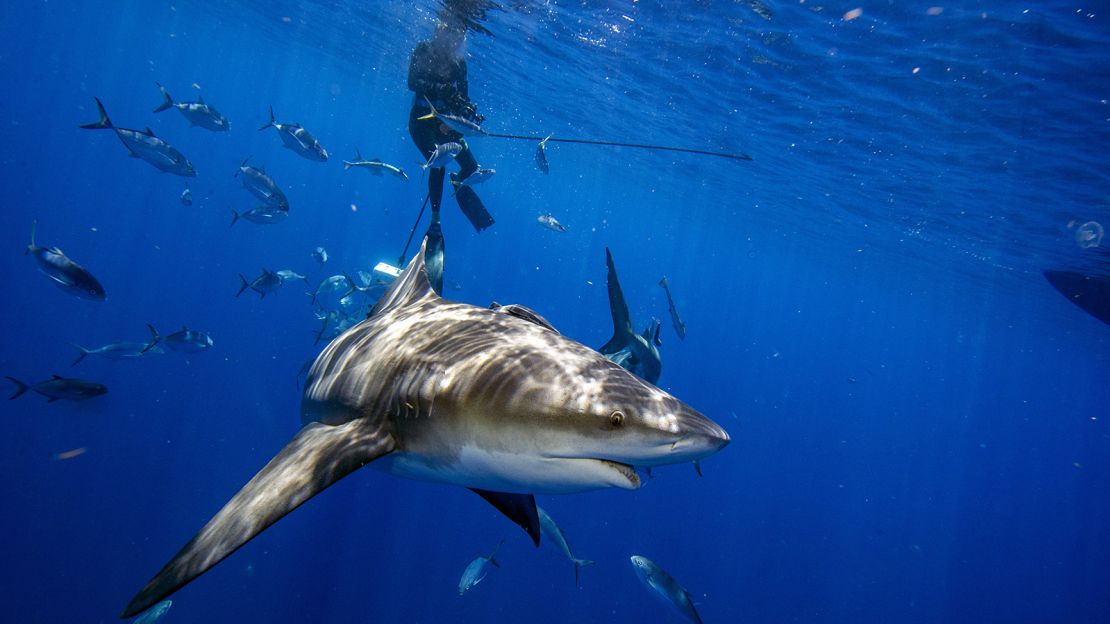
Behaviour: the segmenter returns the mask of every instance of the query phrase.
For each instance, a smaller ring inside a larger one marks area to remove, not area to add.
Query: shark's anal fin
[[[540,538],[541,532],[538,514],[534,496],[530,494],[515,494],[489,491],[471,488],[470,489],[492,505],[499,511],[527,532],[537,547],[540,545]]]
[[[261,532],[309,499],[356,469],[393,451],[396,443],[381,423],[358,419],[334,426],[317,423],[308,424],[216,514],[130,602],[120,617],[127,618],[146,610],[214,566]]]

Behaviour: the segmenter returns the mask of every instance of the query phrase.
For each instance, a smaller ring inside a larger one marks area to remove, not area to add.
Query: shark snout
[[[683,461],[697,460],[717,452],[730,442],[730,437],[726,431],[715,422],[695,411],[691,410],[679,416],[679,426],[680,436],[671,446],[671,452],[675,460],[679,458]]]

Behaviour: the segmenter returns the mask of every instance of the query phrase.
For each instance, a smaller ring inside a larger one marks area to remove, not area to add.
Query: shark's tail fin
[[[153,110],[154,113],[158,113],[173,107],[174,103],[168,92],[161,84],[156,82],[156,84],[160,90],[163,100],[164,101]]]
[[[71,366],[75,366],[83,360],[90,352],[89,350],[75,343],[69,343],[79,352],[75,360],[71,364]]]
[[[274,127],[276,123],[273,111],[272,104],[269,108],[269,122],[263,126],[259,128],[259,131],[264,130],[271,127]]]
[[[239,290],[236,295],[238,298],[250,285],[242,274],[238,274],[241,281],[241,286]]]
[[[396,447],[393,439],[384,429],[384,424],[361,418],[336,426],[314,422],[307,425],[212,518],[128,604],[120,617],[129,618],[154,605],[220,562],[264,530],[311,498],[356,469],[389,453]]]
[[[8,400],[13,400],[21,396],[29,389],[28,385],[14,378],[9,376],[4,377],[13,383],[17,386],[15,393],[10,396]]]
[[[577,559],[572,558],[572,561],[575,567],[575,577],[576,587],[580,585],[580,569],[583,567],[596,564],[593,560]]]
[[[146,345],[142,350],[141,353],[145,353],[152,349],[162,338],[151,324],[147,324],[147,327],[152,337],[151,342]]]
[[[94,97],[97,106],[99,118],[98,121],[81,125],[80,128],[87,129],[111,129],[113,126],[108,116],[104,107],[99,98]]]

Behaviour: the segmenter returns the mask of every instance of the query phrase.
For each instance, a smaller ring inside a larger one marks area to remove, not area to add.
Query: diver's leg
[[[445,168],[441,167],[437,167],[429,170],[428,174],[429,182],[428,190],[430,202],[432,210],[432,222],[438,224],[440,220],[440,209],[442,200],[443,188],[443,184],[445,173]]]
[[[458,186],[455,195],[456,200],[460,208],[475,229],[478,233],[494,224],[494,220],[473,189],[469,186]],[[478,169],[478,164],[471,151],[464,143],[464,149],[455,157],[460,167],[459,175],[452,180],[463,180]]]

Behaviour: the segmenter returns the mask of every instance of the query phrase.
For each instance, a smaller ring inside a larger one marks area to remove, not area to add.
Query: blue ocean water
[[[703,463],[704,478],[687,466],[662,467],[642,489],[541,498],[580,557],[596,560],[575,588],[572,565],[551,549],[536,550],[522,532],[466,490],[360,470],[299,509],[176,595],[165,622],[683,621],[660,607],[637,581],[627,557],[646,554],[686,585],[706,622],[1103,622],[1110,618],[1110,428],[1110,328],[1065,301],[1039,274],[1053,268],[1110,276],[1110,244],[1083,249],[1074,238],[1079,223],[1109,225],[1110,35],[1104,11],[1059,2],[968,4],[751,2],[521,2],[494,12],[467,44],[471,94],[494,132],[671,145],[751,154],[750,162],[621,148],[549,144],[550,176],[535,169],[532,143],[485,138],[470,142],[480,162],[499,173],[477,190],[498,224],[478,235],[446,197],[447,297],[481,306],[493,301],[530,305],[570,337],[596,347],[610,338],[603,249],[612,249],[636,325],[663,319],[663,387],[725,426],[733,443]],[[110,622],[148,578],[299,428],[297,371],[319,352],[309,300],[294,283],[263,299],[238,290],[238,275],[288,268],[318,279],[396,260],[425,194],[407,125],[409,52],[435,28],[436,3],[189,0],[174,2],[13,2],[0,24],[1,123],[0,245],[7,280],[0,373],[34,383],[58,374],[105,382],[110,393],[83,403],[50,402],[32,393],[3,405],[6,433],[0,443],[5,620],[40,622]],[[130,157],[110,132],[77,129],[96,119],[95,95],[118,126],[153,130],[196,164],[190,208],[178,201],[186,182]],[[216,347],[193,356],[171,352],[132,363],[89,358],[71,369],[72,346],[145,339],[147,322],[166,333],[184,325],[211,333]],[[106,302],[79,301],[54,288],[23,252],[35,218],[39,245],[57,245],[102,280]],[[247,156],[276,179],[292,204],[284,224],[228,226],[231,212],[255,205],[233,174]],[[177,111],[150,112],[160,101],[156,80],[181,102],[202,96],[232,121],[228,134],[191,128]],[[329,149],[328,163],[312,163],[283,148],[273,130],[258,132],[272,104],[279,121],[301,122]],[[465,565],[504,539],[499,569],[462,598],[455,587]],[[341,168],[356,150],[404,166],[409,182]],[[659,279],[666,274],[688,328],[683,341],[672,332]],[[547,211],[570,228],[560,235],[535,223]],[[308,254],[322,244],[332,257],[323,269]]]

